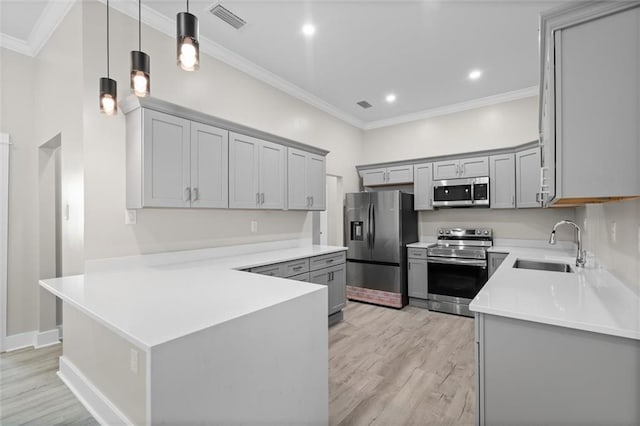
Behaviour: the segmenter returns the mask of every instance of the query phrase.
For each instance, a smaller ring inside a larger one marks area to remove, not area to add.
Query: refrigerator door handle
[[[372,206],[370,203],[368,206],[367,226],[367,248],[371,249],[371,210]]]
[[[371,235],[371,244],[372,248],[374,247],[375,243],[376,230],[375,225],[375,207],[372,203],[371,208],[371,217],[370,226],[372,230]]]

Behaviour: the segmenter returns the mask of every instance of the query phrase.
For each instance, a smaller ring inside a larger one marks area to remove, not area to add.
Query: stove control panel
[[[437,232],[439,238],[453,237],[476,238],[492,238],[492,230],[489,228],[472,228],[468,229],[464,228],[439,228]]]

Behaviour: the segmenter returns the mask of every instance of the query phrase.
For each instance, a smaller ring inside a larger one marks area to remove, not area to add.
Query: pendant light
[[[117,82],[110,78],[109,69],[109,64],[110,60],[109,55],[109,46],[110,40],[109,27],[110,29],[109,20],[109,0],[107,0],[106,14],[107,42],[107,47],[106,51],[107,55],[107,77],[101,77],[100,79],[99,86],[100,112],[109,115],[113,115],[117,114]]]
[[[189,0],[187,0],[187,12],[181,12],[177,14],[177,63],[183,70],[192,71],[199,69],[199,44],[198,40],[199,34],[199,25],[197,17],[189,12]]]
[[[139,6],[139,51],[131,51],[131,88],[134,94],[139,97],[145,97],[150,95],[150,56],[141,51],[141,0],[138,0]]]

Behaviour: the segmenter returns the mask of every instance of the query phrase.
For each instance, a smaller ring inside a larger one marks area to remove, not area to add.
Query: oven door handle
[[[486,267],[487,265],[486,260],[474,259],[450,258],[434,257],[427,257],[427,263],[448,264],[460,265],[469,266],[475,266]]]

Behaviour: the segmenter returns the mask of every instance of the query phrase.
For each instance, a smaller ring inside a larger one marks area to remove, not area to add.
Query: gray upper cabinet
[[[515,156],[516,162],[516,204],[518,208],[530,208],[541,207],[537,199],[537,195],[540,189],[540,150],[538,147],[516,152]]]
[[[455,160],[446,160],[433,163],[433,179],[436,180],[452,179],[457,178],[467,178],[489,176],[489,164],[488,157],[473,157],[475,158],[470,158]]]
[[[414,164],[414,210],[433,210],[433,185],[432,181],[433,171],[433,163]]]
[[[295,210],[324,210],[326,205],[325,198],[326,185],[325,180],[325,157],[296,149],[288,148],[288,209]]]
[[[640,195],[640,128],[637,123],[640,112],[640,33],[638,29],[640,18],[640,9],[635,2],[589,2],[543,13],[541,20],[541,43],[544,49],[541,59],[541,71],[540,128],[543,157],[544,187],[538,190],[550,204],[580,204],[610,197],[632,197]]]
[[[200,123],[191,122],[191,185],[192,189],[191,202],[191,207],[214,208],[228,208],[228,131]]]
[[[127,208],[158,207],[196,207],[227,208],[228,182],[228,131],[153,110],[140,109],[127,116]]]
[[[397,185],[406,184],[410,184],[414,182],[414,169],[413,165],[400,165],[391,167],[362,170],[361,174],[363,181],[363,186]]]
[[[490,207],[495,209],[502,208],[516,208],[516,198],[515,156],[512,152],[511,154],[495,155],[489,157],[490,167]]]
[[[234,208],[259,209],[283,209],[285,205],[285,168],[286,150],[284,146],[248,136],[230,132],[229,151],[229,207]]]

